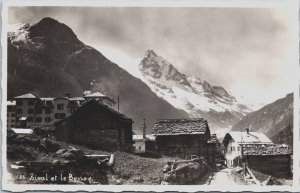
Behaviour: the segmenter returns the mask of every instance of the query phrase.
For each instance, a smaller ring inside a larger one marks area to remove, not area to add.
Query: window
[[[237,151],[240,151],[240,146],[238,146],[237,149]]]
[[[27,120],[27,122],[33,122],[33,117],[28,117]]]
[[[64,110],[64,104],[57,104],[57,110]]]
[[[235,151],[235,147],[232,147],[232,151]]]
[[[35,121],[36,119],[36,122],[40,123],[38,122],[42,122],[42,118],[40,117],[36,117]]]
[[[35,105],[34,104],[33,100],[29,100],[28,103],[29,106]]]
[[[16,103],[16,105],[23,105],[23,101],[21,100],[17,100]]]
[[[45,122],[51,122],[51,117],[45,117]]]
[[[7,113],[7,117],[10,117],[10,115],[11,114]]]
[[[52,101],[46,101],[46,105],[49,106],[51,106],[52,105]]]
[[[12,112],[11,117],[15,117],[15,113],[13,113]]]
[[[17,109],[17,114],[22,114],[23,110],[21,109]]]
[[[42,110],[43,109],[39,108],[35,110],[37,111],[34,113],[38,114],[42,114]]]
[[[7,111],[9,112],[13,112],[15,108],[15,106],[7,106]]]
[[[55,119],[62,119],[66,117],[66,114],[64,113],[56,113],[55,115]]]
[[[70,100],[69,105],[74,105],[72,106],[77,105],[76,101],[71,101]]]
[[[28,114],[33,114],[34,112],[34,110],[32,109],[28,109],[27,113],[28,111]]]
[[[45,114],[51,114],[51,109],[45,109]]]

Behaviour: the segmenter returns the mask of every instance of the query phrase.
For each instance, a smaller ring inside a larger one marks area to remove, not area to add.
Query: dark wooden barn
[[[266,174],[276,177],[283,178],[287,178],[292,176],[291,160],[292,150],[289,146],[285,145],[272,145],[274,146],[262,147],[264,146],[259,146],[245,147],[244,150],[244,156],[247,166],[252,169],[260,172]]]
[[[133,121],[129,118],[124,115],[105,105],[93,99],[86,102],[81,106],[70,116],[56,123],[55,124],[55,138],[59,141],[63,141],[78,144],[84,145],[93,148],[97,148],[112,151],[118,150],[125,151],[129,152],[133,150],[132,129],[132,125]]]
[[[194,155],[203,156],[207,157],[210,153],[210,150],[214,150],[210,147],[211,145],[207,142],[211,138],[210,131],[207,120],[200,118],[195,119],[170,119],[158,120],[155,124],[153,128],[153,133],[156,137],[157,150],[159,154],[184,158],[187,156]]]

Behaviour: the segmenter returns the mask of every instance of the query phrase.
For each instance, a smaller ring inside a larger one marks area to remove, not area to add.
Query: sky
[[[135,76],[140,76],[138,69],[138,64],[143,57],[147,49],[151,49],[175,66],[179,71],[188,75],[199,77],[207,81],[212,85],[222,86],[231,94],[236,97],[243,97],[256,104],[266,104],[283,97],[294,90],[297,81],[298,53],[298,35],[297,14],[285,8],[270,8],[206,7],[120,7],[10,7],[8,11],[8,24],[27,23],[33,24],[45,17],[51,17],[71,27],[81,41],[97,49],[108,58],[122,67]]]

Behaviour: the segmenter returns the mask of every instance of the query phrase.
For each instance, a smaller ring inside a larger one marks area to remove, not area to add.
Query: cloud
[[[243,95],[255,102],[270,102],[294,90],[293,81],[298,81],[290,74],[295,74],[295,60],[291,60],[296,54],[295,44],[297,44],[295,25],[298,16],[288,10],[277,8],[160,8],[150,7],[146,8],[98,7],[11,7],[9,11],[9,23],[26,22],[35,23],[44,17],[52,17],[64,23],[72,28],[80,40],[99,49],[109,58],[132,73],[136,73],[137,60],[143,57],[145,50],[152,49],[175,66],[181,71],[187,74],[201,77],[214,85],[221,85],[235,95]]]

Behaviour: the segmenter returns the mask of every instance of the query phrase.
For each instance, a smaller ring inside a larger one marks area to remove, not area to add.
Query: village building
[[[250,132],[248,128],[243,132],[236,131],[232,131],[226,134],[223,140],[223,143],[225,147],[225,158],[227,167],[234,167],[238,165],[241,163],[241,159],[243,155],[243,149],[247,147],[258,146],[267,146],[274,145],[272,141],[265,135],[263,133],[257,132]]]
[[[54,124],[55,132],[55,136],[56,140],[61,141],[88,146],[88,147],[93,148],[98,148],[110,151],[115,151],[117,150],[130,152],[133,150],[132,129],[133,120],[118,112],[104,104],[100,101],[93,99],[91,99],[80,106],[74,113],[67,117],[59,121]]]
[[[134,148],[134,152],[138,154],[143,154],[149,152],[154,152],[155,150],[155,138],[154,136],[149,134],[150,135],[145,135],[139,134],[141,135],[137,134],[139,135],[133,135],[133,139],[134,145],[133,143]]]
[[[16,123],[16,102],[14,101],[7,101],[7,129],[14,128]]]
[[[144,121],[142,128],[143,134],[135,134],[133,135],[133,139],[134,145],[133,143],[134,151],[137,154],[141,154],[152,153],[156,151],[155,146],[155,136],[150,134],[147,135],[146,132],[146,127],[145,118]]]
[[[36,124],[40,124],[38,123],[42,122],[41,118],[35,115],[41,114],[40,113],[40,112],[35,110],[37,109],[34,107],[36,106],[39,100],[39,98],[34,95],[30,93],[28,93],[14,98],[16,102],[16,127],[19,128],[26,128],[34,126]]]
[[[288,178],[292,176],[292,148],[288,145],[283,145],[285,144],[281,145],[277,145],[263,146],[257,145],[249,146],[244,148],[244,156],[247,167],[254,170],[258,171],[264,174],[270,175],[274,177],[283,178]]]
[[[114,108],[116,104],[116,102],[114,100],[99,92],[92,93],[91,91],[84,91],[83,96],[85,100],[88,100],[95,99],[104,104],[112,108]]]
[[[214,143],[207,143],[211,138],[210,130],[208,124],[207,120],[200,118],[195,118],[193,119],[166,119],[158,120],[155,124],[153,128],[153,135],[157,138],[155,139],[158,153],[165,155],[178,157],[183,158],[193,155],[208,157],[214,149],[213,147]]]
[[[69,116],[74,112],[85,102],[93,98],[93,99],[97,99],[104,104],[109,103],[105,101],[110,101],[111,104],[113,100],[104,95],[100,93],[92,93],[87,97],[72,97],[67,92],[64,97],[46,97],[40,98],[30,93],[19,96],[13,98],[15,101],[7,103],[7,128],[11,128],[15,127],[20,128],[27,128],[43,126],[48,126],[52,125],[56,122],[61,120]],[[92,98],[88,97],[93,96]]]

